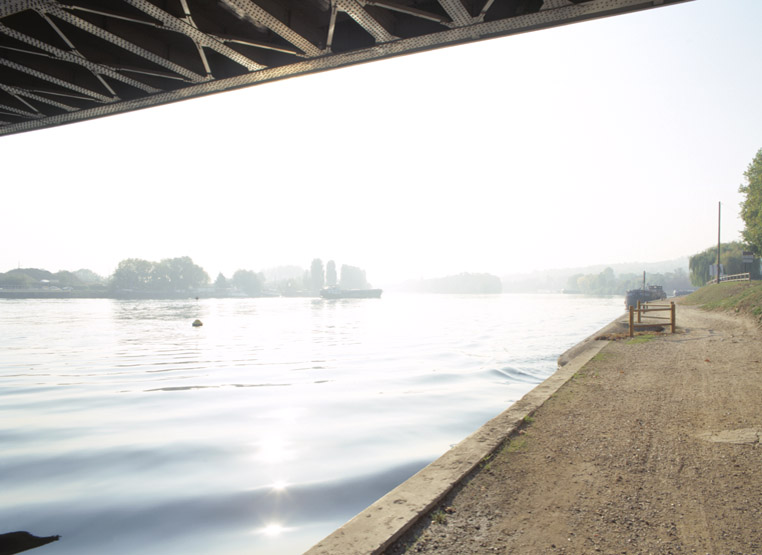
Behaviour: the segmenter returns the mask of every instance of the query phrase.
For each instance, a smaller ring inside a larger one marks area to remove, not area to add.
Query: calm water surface
[[[166,301],[64,300],[0,300],[0,533],[24,529],[41,536],[61,534],[61,541],[33,550],[34,554],[299,554],[506,408],[555,370],[557,356],[619,315],[623,308],[621,298],[593,298],[564,295],[504,295],[482,296],[385,294],[383,299],[329,301],[285,298]],[[201,329],[190,326],[197,317],[205,323]]]

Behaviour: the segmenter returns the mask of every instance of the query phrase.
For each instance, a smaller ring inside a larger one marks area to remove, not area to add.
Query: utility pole
[[[720,232],[721,210],[721,202],[718,202],[718,233],[717,256],[717,283],[720,284],[720,244],[721,246],[720,239]]]

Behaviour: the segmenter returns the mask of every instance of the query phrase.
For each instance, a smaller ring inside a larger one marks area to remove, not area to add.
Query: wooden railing
[[[742,273],[740,274],[728,275],[720,277],[720,282],[748,281],[750,281],[750,273]]]
[[[642,304],[638,300],[637,307],[629,306],[629,336],[633,337],[635,331],[638,327],[645,328],[651,328],[658,323],[651,320],[664,321],[669,321],[671,329],[671,333],[675,333],[676,324],[675,313],[675,303],[671,301],[668,305],[664,304]],[[643,322],[643,315],[653,312],[669,312],[670,316],[645,316],[652,321],[647,322]],[[635,315],[637,313],[637,322]]]

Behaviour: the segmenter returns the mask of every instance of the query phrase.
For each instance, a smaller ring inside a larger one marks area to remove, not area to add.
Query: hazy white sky
[[[20,266],[73,270],[85,267],[108,276],[123,258],[158,259],[188,255],[212,276],[291,263],[307,268],[314,257],[364,267],[374,286],[405,278],[431,277],[462,272],[522,273],[540,269],[635,261],[650,262],[690,255],[717,243],[717,202],[723,205],[722,241],[738,240],[743,225],[738,217],[742,174],[762,144],[762,32],[762,2],[757,0],[698,0],[680,5],[346,68],[122,115],[8,137],[0,137],[0,173],[2,181],[0,272]]]

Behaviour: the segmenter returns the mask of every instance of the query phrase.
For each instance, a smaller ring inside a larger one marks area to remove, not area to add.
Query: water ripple
[[[556,356],[620,314],[620,300],[577,298],[559,295],[435,296],[390,294],[379,302],[326,303],[316,299],[241,299],[188,301],[36,300],[7,302],[0,313],[0,439],[0,520],[6,529],[34,529],[38,535],[62,535],[54,553],[159,553],[163,555],[262,552],[277,554],[301,552],[508,406],[554,370]],[[205,321],[203,329],[190,326],[196,317]]]

